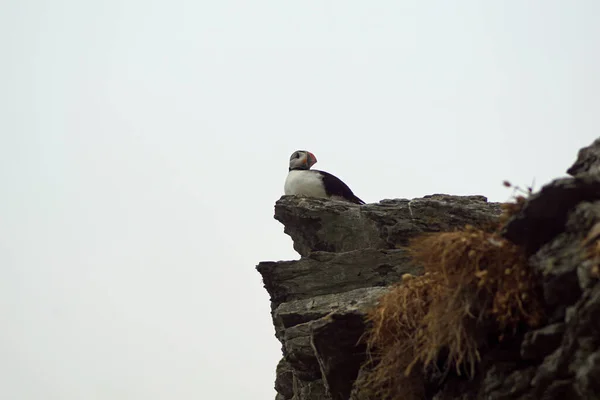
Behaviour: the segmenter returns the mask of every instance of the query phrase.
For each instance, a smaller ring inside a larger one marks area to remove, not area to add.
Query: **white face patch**
[[[284,185],[284,191],[285,195],[302,195],[312,197],[327,197],[320,174],[310,170],[293,170],[289,172]]]
[[[298,168],[302,168],[302,169],[307,167],[307,160],[308,154],[305,152],[301,151],[297,151],[292,154],[292,155],[290,159],[289,166],[290,169]]]

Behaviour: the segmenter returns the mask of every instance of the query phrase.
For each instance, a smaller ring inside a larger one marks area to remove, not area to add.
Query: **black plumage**
[[[352,191],[345,183],[335,176],[327,172],[319,170],[311,170],[321,175],[323,183],[324,188],[328,196],[338,196],[343,198],[353,203],[362,205],[366,203],[356,196]]]

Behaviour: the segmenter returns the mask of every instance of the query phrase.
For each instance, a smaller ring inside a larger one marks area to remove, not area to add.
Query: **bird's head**
[[[312,165],[314,165],[317,161],[316,157],[311,152],[303,150],[297,150],[290,156],[289,167],[290,170],[306,170],[310,169]]]

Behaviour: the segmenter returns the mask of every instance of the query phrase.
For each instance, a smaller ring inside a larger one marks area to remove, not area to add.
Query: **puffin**
[[[292,153],[289,162],[289,172],[284,185],[284,191],[285,195],[301,195],[311,197],[329,198],[346,201],[361,205],[366,203],[358,198],[346,184],[334,175],[324,171],[310,169],[317,161],[315,155],[308,151],[304,150],[297,150]]]

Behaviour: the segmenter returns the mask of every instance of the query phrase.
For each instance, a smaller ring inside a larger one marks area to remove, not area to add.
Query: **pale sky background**
[[[273,205],[282,193],[289,155],[296,149],[308,149],[318,157],[317,167],[338,175],[367,203],[386,198],[411,198],[436,193],[487,195],[491,201],[507,201],[512,193],[500,183],[505,179],[527,187],[535,178],[536,187],[564,174],[579,149],[600,136],[600,1],[584,1],[275,1],[9,0],[0,6],[0,326],[0,399],[69,400],[274,399],[275,366],[281,355],[269,314],[269,298],[254,267],[260,261],[298,258],[280,224],[273,219]]]

